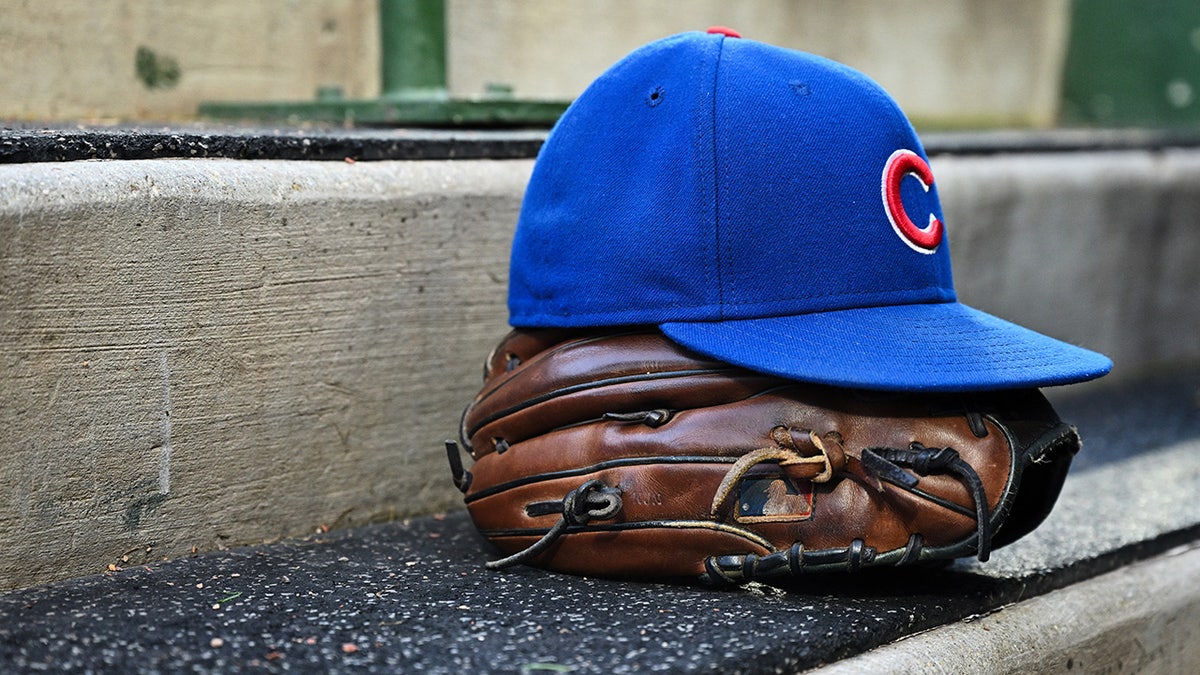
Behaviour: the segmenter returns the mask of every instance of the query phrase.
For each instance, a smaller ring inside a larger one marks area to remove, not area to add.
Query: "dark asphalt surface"
[[[480,159],[521,159],[535,157],[546,135],[545,130],[468,130],[301,127],[243,127],[196,123],[192,124],[120,126],[43,127],[0,122],[0,163],[56,162],[90,160],[127,160],[173,158],[208,158],[337,161]]]
[[[303,126],[245,126],[207,122],[159,124],[70,125],[0,120],[0,164],[12,163],[179,158],[207,158],[346,161],[462,159],[518,159],[535,157],[548,132],[534,129],[434,129],[369,127],[347,128],[316,124]],[[982,155],[1006,153],[1149,150],[1200,145],[1200,134],[1189,130],[1146,130],[1061,129],[1045,131],[1017,130],[921,133],[927,154]]]
[[[74,671],[83,672],[510,672],[514,673],[761,672],[795,671],[827,663],[916,632],[1070,584],[1200,538],[1200,508],[1194,498],[1200,488],[1200,373],[1192,372],[1121,388],[1091,389],[1084,396],[1056,396],[1060,412],[1084,431],[1085,447],[1051,520],[1032,536],[997,552],[987,565],[962,560],[944,569],[904,570],[804,581],[787,590],[757,585],[724,591],[685,585],[616,582],[551,574],[530,569],[488,573],[481,566],[492,554],[462,512],[159,563],[0,595],[0,672]]]

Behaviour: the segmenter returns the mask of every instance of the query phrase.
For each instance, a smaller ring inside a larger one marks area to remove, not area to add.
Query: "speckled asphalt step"
[[[0,672],[72,669],[153,672],[201,671],[458,672],[790,672],[832,663],[930,628],[947,625],[1093,578],[1200,540],[1200,412],[1197,401],[1200,374],[1193,372],[1117,388],[1101,388],[1057,401],[1063,416],[1081,426],[1086,443],[1054,513],[1034,535],[996,552],[987,565],[963,560],[942,569],[912,569],[806,581],[786,590],[759,585],[727,590],[670,584],[617,582],[552,574],[527,568],[495,573],[481,567],[494,554],[474,532],[463,511],[121,569],[117,560],[111,572],[0,595]]]

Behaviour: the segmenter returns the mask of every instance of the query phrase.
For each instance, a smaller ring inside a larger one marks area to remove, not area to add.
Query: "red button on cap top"
[[[740,38],[742,37],[740,33],[728,27],[722,26],[712,26],[707,29],[707,34],[718,34],[733,38]]]

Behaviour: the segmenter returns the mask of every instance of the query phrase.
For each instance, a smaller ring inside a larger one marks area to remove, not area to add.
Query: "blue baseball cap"
[[[639,48],[600,76],[564,113],[540,151],[523,203],[510,259],[509,322],[515,327],[581,327],[657,325],[670,340],[707,356],[758,371],[803,381],[880,390],[967,391],[1066,384],[1103,376],[1113,365],[1107,357],[1048,337],[958,303],[954,292],[948,243],[934,176],[915,132],[893,99],[867,76],[834,61],[741,38],[727,28],[672,36]]]

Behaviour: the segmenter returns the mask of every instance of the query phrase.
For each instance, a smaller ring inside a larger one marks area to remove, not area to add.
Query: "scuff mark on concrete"
[[[170,493],[171,431],[171,414],[170,375],[167,350],[163,349],[160,354],[160,366],[163,388],[163,408],[161,420],[161,442],[159,460],[159,492],[164,496]]]
[[[133,532],[140,528],[142,516],[150,515],[162,504],[168,499],[169,495],[164,493],[158,493],[136,498],[126,506],[123,522],[124,530],[128,532]]]

